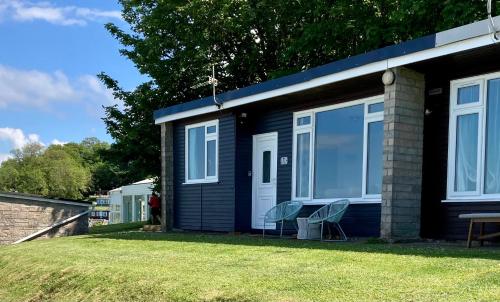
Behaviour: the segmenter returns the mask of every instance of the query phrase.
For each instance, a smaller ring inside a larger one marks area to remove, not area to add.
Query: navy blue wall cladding
[[[350,204],[340,223],[344,231],[348,237],[379,237],[380,233],[380,224],[381,204],[373,203],[375,204]],[[299,216],[302,217],[307,217],[322,206],[319,205],[305,205]]]
[[[247,232],[251,230],[252,193],[252,178],[251,174],[252,166],[252,129],[248,129],[254,125],[249,125],[247,118],[237,118],[236,125],[236,157],[235,170],[236,189],[235,194],[236,198],[235,215],[235,227],[237,231]]]
[[[175,184],[174,203],[175,227],[188,230],[213,231],[234,231],[235,197],[235,185],[234,181],[235,161],[235,120],[233,115],[227,113],[222,115],[216,115],[206,116],[201,119],[189,120],[189,122],[175,123],[174,128],[174,178]],[[219,170],[218,175],[219,179],[219,183],[195,184],[184,184],[185,178],[185,126],[194,123],[212,120],[219,119]]]

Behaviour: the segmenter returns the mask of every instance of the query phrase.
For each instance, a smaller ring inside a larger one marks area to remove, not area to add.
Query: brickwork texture
[[[162,165],[161,186],[162,216],[162,231],[167,231],[173,229],[174,219],[174,183],[173,179],[174,175],[173,164],[174,159],[173,156],[173,127],[172,123],[163,123],[161,126],[161,159]]]
[[[393,241],[418,239],[420,234],[421,189],[422,175],[423,137],[425,82],[423,75],[407,68],[397,68],[393,69],[395,76],[394,83],[385,86],[384,103],[384,119],[383,180],[381,218],[381,238]]]
[[[59,222],[83,212],[88,208],[75,205],[55,203],[18,198],[0,197],[0,244],[9,244],[43,229],[55,223]],[[58,227],[44,234],[37,238],[48,238],[88,233],[88,215],[83,215],[76,220],[64,225]]]

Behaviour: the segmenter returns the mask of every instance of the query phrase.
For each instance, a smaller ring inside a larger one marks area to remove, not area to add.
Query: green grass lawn
[[[494,301],[500,299],[500,249],[491,247],[467,249],[455,246],[443,246],[423,244],[399,245],[356,243],[327,243],[272,239],[262,239],[258,237],[180,233],[161,234],[134,232],[106,233],[106,228],[101,228],[98,234],[34,241],[12,246],[0,247],[0,301],[234,301],[475,301]],[[107,228],[114,231],[127,228],[127,226]]]
[[[118,224],[102,225],[95,226],[90,228],[89,231],[90,234],[100,234],[105,233],[122,232],[126,231],[139,230],[142,226],[146,224],[146,222],[134,222],[130,223],[122,223]]]

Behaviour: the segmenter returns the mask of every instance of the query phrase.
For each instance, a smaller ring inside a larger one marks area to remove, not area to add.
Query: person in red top
[[[148,206],[149,205],[151,209],[150,214],[151,212],[151,223],[154,224],[157,222],[158,223],[160,223],[161,212],[160,209],[161,205],[160,200],[158,196],[155,192],[153,192],[148,202]]]

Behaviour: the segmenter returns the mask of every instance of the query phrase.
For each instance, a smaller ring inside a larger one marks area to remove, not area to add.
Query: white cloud
[[[2,143],[10,150],[18,149],[23,148],[26,144],[33,143],[40,143],[43,147],[47,145],[43,142],[38,134],[25,134],[22,129],[5,127],[6,128],[0,128],[0,143]],[[0,153],[0,163],[12,157],[11,153]],[[63,145],[68,142],[61,141],[57,139],[53,139],[50,144],[53,145]]]
[[[68,143],[68,142],[61,141],[57,139],[53,139],[51,142],[51,145],[64,145]]]
[[[88,24],[88,22],[104,22],[112,20],[122,20],[121,13],[120,11],[112,10],[103,10],[72,6],[57,6],[50,2],[35,2],[20,0],[16,1],[10,0],[0,0],[0,13],[15,21],[22,22],[42,21],[57,25],[69,26],[76,25],[83,26]]]
[[[11,155],[9,154],[4,153],[0,153],[0,164],[4,161],[10,159],[11,157]]]
[[[36,106],[37,107],[44,107],[48,102],[73,101],[79,98],[77,91],[70,84],[67,76],[62,71],[57,71],[51,74],[33,70],[20,70],[0,65],[0,107],[6,107],[11,104]]]
[[[73,103],[80,103],[97,112],[102,112],[101,105],[109,105],[117,103],[112,94],[94,75],[84,75],[75,79],[71,79],[61,71],[56,71],[52,73],[47,73],[35,70],[22,70],[0,65],[0,108],[7,108],[11,107],[22,108],[31,108],[35,107],[45,110],[49,110],[54,109],[56,104]]]
[[[31,134],[25,135],[21,129],[14,128],[10,128],[0,128],[0,141],[5,141],[9,144],[12,149],[16,149],[24,147],[27,143],[39,143],[43,145],[38,134]]]
[[[10,150],[22,148],[24,146],[29,143],[37,142],[43,145],[38,134],[31,134],[25,135],[21,129],[13,128],[0,128],[0,143],[4,143]],[[0,153],[0,165],[4,161],[12,157],[11,153]]]

